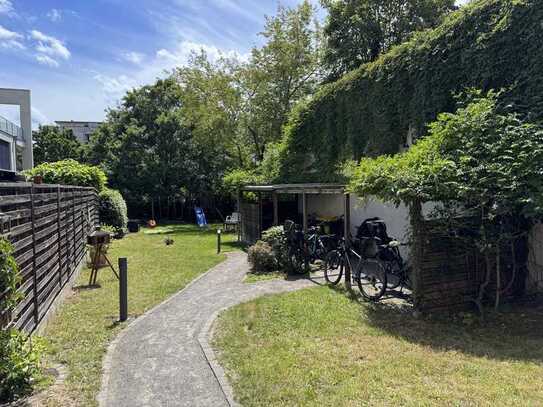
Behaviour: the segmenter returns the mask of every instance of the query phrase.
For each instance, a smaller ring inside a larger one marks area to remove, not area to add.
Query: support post
[[[344,196],[344,232],[345,246],[348,253],[350,246],[350,194],[346,193]],[[348,290],[352,289],[351,271],[348,262],[345,266],[345,285]]]
[[[307,233],[308,226],[307,211],[307,195],[304,191],[304,193],[302,193],[302,207],[303,225],[303,229],[304,233]]]
[[[120,322],[126,321],[128,317],[127,278],[127,258],[118,258],[119,274],[119,294],[120,316]]]
[[[237,195],[237,211],[239,215],[237,227],[237,237],[239,243],[241,241],[241,237],[242,219],[241,207],[242,203],[242,191],[238,188]]]
[[[274,226],[278,226],[279,225],[278,208],[278,197],[276,192],[272,192],[273,210],[273,222]]]
[[[263,208],[262,193],[260,192],[258,192],[258,199],[259,205],[258,203],[259,211],[259,215],[258,213],[259,219],[259,233],[258,231],[259,239],[263,238],[262,237],[263,219]]]

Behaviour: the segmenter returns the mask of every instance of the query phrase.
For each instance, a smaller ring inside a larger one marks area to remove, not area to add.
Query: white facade
[[[0,104],[19,106],[20,118],[20,126],[17,125],[3,118],[0,118],[0,170],[14,172],[21,170],[33,168],[32,132],[31,123],[31,95],[29,90],[15,89],[6,89],[0,88]]]
[[[74,135],[78,141],[84,144],[88,143],[92,134],[101,124],[101,122],[94,122],[72,121],[54,121],[59,128],[72,130]]]

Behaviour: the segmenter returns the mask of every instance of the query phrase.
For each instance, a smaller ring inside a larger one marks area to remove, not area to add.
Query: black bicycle
[[[308,248],[304,233],[300,226],[291,221],[285,221],[284,230],[286,238],[287,250],[287,257],[290,270],[298,274],[303,274],[307,273],[309,269],[310,259]]]
[[[344,239],[341,240],[338,248],[328,253],[325,262],[324,273],[326,281],[334,285],[340,282],[346,267],[349,267],[353,281],[357,284],[363,296],[367,299],[373,301],[378,301],[386,291],[387,287],[387,271],[384,263],[378,258],[367,257],[356,251],[351,244],[347,247]]]
[[[379,256],[382,261],[386,263],[387,275],[387,288],[392,290],[401,287],[401,289],[406,288],[410,290],[412,288],[410,279],[411,267],[403,258],[399,250],[400,246],[406,246],[407,244],[399,242],[395,240],[392,240],[386,244],[381,246],[380,249]]]

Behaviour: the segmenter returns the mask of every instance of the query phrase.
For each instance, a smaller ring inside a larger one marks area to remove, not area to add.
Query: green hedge
[[[286,181],[331,181],[339,179],[337,168],[340,163],[348,159],[396,153],[405,142],[410,129],[417,138],[426,134],[426,123],[434,121],[439,113],[455,111],[454,95],[469,87],[485,90],[506,88],[500,99],[500,106],[513,105],[515,110],[525,115],[526,119],[533,122],[541,121],[543,116],[543,30],[541,26],[543,11],[539,0],[478,0],[451,14],[439,28],[417,34],[412,40],[393,49],[376,61],[360,68],[334,83],[325,86],[308,102],[303,103],[295,108],[285,129],[279,176]]]
[[[25,171],[25,175],[30,179],[36,176],[42,176],[44,183],[71,185],[90,187],[94,188],[98,191],[102,191],[105,187],[107,180],[105,173],[99,167],[82,164],[72,159],[68,159],[51,163],[43,163],[30,170]]]
[[[127,213],[127,206],[123,197],[119,191],[110,189],[104,189],[99,195],[99,213],[100,223],[103,225],[108,225],[113,227],[117,230],[124,231],[127,227],[128,218]]]

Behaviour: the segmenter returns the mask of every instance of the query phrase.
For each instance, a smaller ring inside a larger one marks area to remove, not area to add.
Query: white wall
[[[24,143],[23,150],[23,169],[28,169],[33,168],[33,152],[31,112],[31,95],[30,90],[16,89],[8,89],[0,88],[0,104],[13,105],[19,105],[20,121],[20,126],[23,130]]]
[[[409,223],[409,214],[408,209],[405,205],[395,206],[396,205],[384,203],[374,198],[360,199],[356,196],[351,196],[351,234],[355,235],[358,227],[365,219],[373,217],[379,217],[386,223],[388,235],[402,242],[407,242]],[[408,249],[405,245],[400,248],[403,256],[408,256]]]
[[[387,231],[390,236],[402,242],[406,242],[408,230],[409,222],[408,208],[403,205],[397,207],[391,204],[386,204],[373,198],[361,200],[355,195],[351,194],[351,232],[354,237],[358,227],[366,218],[379,217],[387,224]],[[308,214],[316,213],[321,216],[341,216],[344,212],[344,196],[332,194],[308,194]],[[408,257],[408,248],[404,246],[401,249],[403,255]]]

